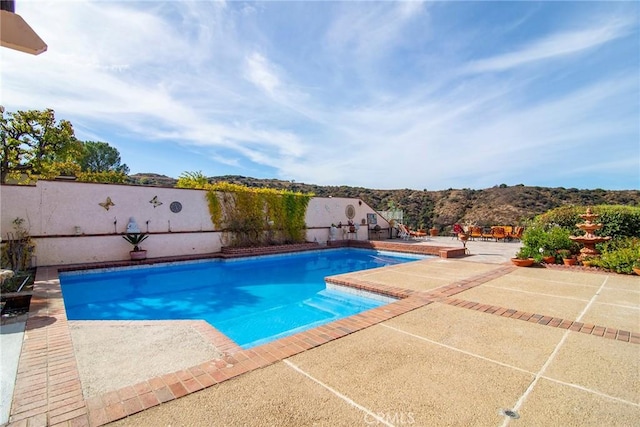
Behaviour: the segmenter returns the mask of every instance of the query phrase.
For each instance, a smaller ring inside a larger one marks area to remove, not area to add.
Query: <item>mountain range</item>
[[[376,210],[383,211],[394,209],[402,210],[405,223],[414,228],[443,228],[457,222],[475,224],[480,226],[501,225],[519,225],[539,214],[563,205],[576,205],[589,206],[603,204],[640,206],[640,190],[608,190],[600,189],[552,188],[520,185],[510,186],[503,184],[484,189],[451,189],[434,191],[409,189],[381,190],[346,186],[323,186],[276,179],[262,179],[233,175],[208,177],[211,183],[224,181],[249,187],[266,187],[314,194],[319,197],[338,197],[359,198]],[[163,175],[144,173],[129,176],[131,184],[174,187],[178,180]]]

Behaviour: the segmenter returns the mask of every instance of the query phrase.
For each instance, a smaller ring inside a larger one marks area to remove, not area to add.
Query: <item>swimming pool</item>
[[[216,260],[119,269],[60,273],[60,281],[68,320],[140,320],[203,319],[226,335],[243,348],[248,348],[299,332],[388,303],[391,298],[355,295],[325,286],[324,278],[332,275],[412,261],[426,256],[392,253],[349,248],[228,260]]]

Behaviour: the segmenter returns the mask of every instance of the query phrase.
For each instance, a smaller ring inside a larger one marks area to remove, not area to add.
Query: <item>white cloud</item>
[[[326,40],[333,51],[341,55],[356,56],[352,60],[362,59],[367,60],[386,54],[388,50],[403,40],[403,33],[408,23],[424,12],[425,3],[416,1],[414,2],[374,2],[366,3],[366,7],[354,7],[354,3],[341,3],[342,8],[327,32]],[[422,24],[424,32],[428,32],[428,22],[423,20]]]
[[[539,61],[570,55],[594,48],[621,37],[628,35],[632,23],[628,21],[615,21],[598,26],[575,31],[566,31],[553,34],[528,44],[517,51],[503,54],[480,60],[473,61],[466,67],[466,71],[479,73],[483,72],[502,71]]]
[[[261,127],[256,128],[238,112],[252,95],[241,87],[234,88],[214,82],[228,78],[215,67],[202,70],[214,83],[204,93],[202,85],[191,97],[185,97],[182,89],[194,78],[205,78],[201,75],[189,76],[184,64],[190,65],[195,57],[201,57],[203,46],[198,43],[199,35],[193,36],[194,44],[176,28],[173,22],[163,19],[153,3],[142,4],[139,9],[130,8],[127,3],[62,2],[54,5],[64,18],[51,28],[44,24],[54,6],[32,9],[29,14],[34,27],[49,28],[46,37],[51,49],[43,56],[33,57],[11,52],[5,53],[10,60],[3,70],[5,77],[4,98],[12,100],[15,107],[30,108],[54,107],[60,116],[72,116],[77,121],[88,120],[119,127],[121,132],[144,135],[145,139],[172,139],[180,143],[231,148],[259,163],[277,167],[279,155],[297,156],[305,152],[297,138],[289,132]],[[247,57],[252,81],[272,95],[279,85],[278,79],[265,58],[256,52]],[[217,104],[213,116],[194,107],[203,102],[204,95],[210,108]],[[235,110],[241,122],[229,122],[224,119]],[[199,16],[190,6],[184,10],[189,19]],[[68,32],[64,28],[83,28],[82,38],[76,31]],[[270,148],[263,152],[254,148],[262,145]]]
[[[289,174],[297,181],[320,182],[338,185],[346,181],[365,186],[374,179],[378,183],[376,188],[406,188],[409,181],[411,188],[447,188],[449,183],[458,182],[458,187],[484,187],[503,182],[527,182],[527,178],[508,178],[527,172],[531,182],[546,174],[555,175],[586,162],[608,162],[607,157],[633,154],[620,145],[616,147],[615,140],[634,133],[634,123],[607,110],[607,104],[623,105],[628,93],[637,90],[637,82],[632,78],[615,77],[535,105],[514,109],[511,104],[514,91],[498,85],[484,88],[483,95],[470,94],[456,98],[440,98],[429,102],[419,97],[355,112],[340,111],[341,120],[333,126],[335,140],[349,141],[333,151],[333,145],[318,149],[318,155],[288,169]],[[610,138],[607,151],[592,157],[589,150],[601,147],[601,138]],[[611,166],[602,166],[601,170],[615,171]],[[556,170],[544,171],[544,165],[549,165]]]
[[[556,23],[557,32],[525,34],[520,50],[503,53],[510,40],[480,61],[468,63],[469,38],[477,29],[474,21],[457,22],[456,31],[442,31],[449,4],[427,5],[416,2],[374,3],[347,2],[291,5],[285,2],[246,3],[190,2],[21,2],[21,13],[51,47],[38,58],[2,49],[2,97],[9,110],[54,107],[59,118],[71,119],[82,138],[117,144],[120,138],[137,142],[130,150],[161,155],[155,148],[172,143],[187,158],[195,151],[194,162],[211,168],[203,172],[213,174],[221,167],[310,183],[392,188],[437,188],[490,186],[501,182],[519,183],[537,175],[560,176],[562,159],[552,159],[555,170],[544,171],[549,151],[562,155],[605,144],[611,149],[592,159],[594,170],[616,172],[614,158],[630,145],[618,149],[615,142],[638,137],[637,118],[638,76],[612,65],[590,75],[582,74],[581,51],[597,58],[598,47],[624,42],[626,34],[637,30],[638,23],[621,20],[587,27],[583,18],[578,31],[574,22]],[[179,170],[149,170],[175,176],[194,167],[169,160],[165,163]],[[564,58],[575,54],[558,75],[556,67],[547,67],[547,59]],[[291,27],[300,30],[293,40],[286,24],[304,19],[314,31],[305,32],[306,26]],[[524,5],[521,31],[539,17]],[[523,64],[539,64],[533,74]],[[486,71],[502,71],[499,79]]]
[[[246,70],[245,75],[247,79],[261,89],[267,92],[268,94],[273,95],[275,91],[280,85],[280,81],[273,68],[267,61],[265,57],[259,53],[254,52],[246,58]]]

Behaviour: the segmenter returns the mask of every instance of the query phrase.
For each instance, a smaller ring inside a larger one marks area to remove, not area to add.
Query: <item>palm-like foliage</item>
[[[129,233],[127,234],[122,236],[123,238],[124,239],[134,246],[133,251],[140,251],[139,244],[149,237],[149,235],[145,233]]]

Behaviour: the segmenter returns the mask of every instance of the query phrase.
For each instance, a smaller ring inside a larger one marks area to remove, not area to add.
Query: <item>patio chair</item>
[[[475,226],[474,226],[470,228],[470,233],[469,235],[472,240],[475,240],[475,238],[482,238],[482,231],[481,227]]]
[[[510,240],[521,240],[524,229],[524,227],[520,226],[516,226],[511,233],[508,233],[507,238]]]
[[[454,236],[457,240],[459,234],[464,232],[464,230],[462,226],[459,224],[457,223],[453,225],[452,232],[452,238],[454,238]]]
[[[410,238],[410,234],[408,228],[404,225],[399,223],[397,224],[398,232],[398,236],[404,240],[408,240]]]
[[[428,234],[425,230],[419,230],[415,231],[410,229],[408,229],[410,237],[417,239],[427,239],[425,238],[429,235]]]
[[[492,237],[497,241],[501,240],[506,241],[504,240],[508,237],[507,236],[504,230],[504,227],[492,227]]]
[[[493,239],[493,229],[491,228],[485,228],[482,233],[482,239],[486,241],[492,239]]]

